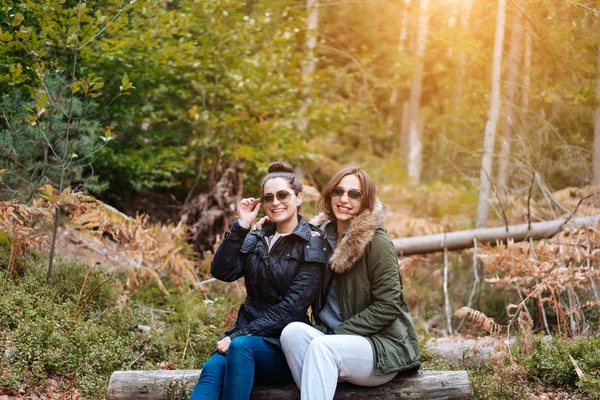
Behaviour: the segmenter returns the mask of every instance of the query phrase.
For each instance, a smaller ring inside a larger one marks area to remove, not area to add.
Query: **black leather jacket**
[[[244,277],[247,293],[246,300],[240,308],[236,322],[225,334],[232,338],[247,335],[262,336],[269,342],[279,346],[279,339],[281,332],[286,325],[295,321],[309,322],[306,313],[309,306],[319,292],[322,276],[332,249],[319,229],[307,223],[304,218],[299,217],[299,223],[292,233],[279,239],[273,246],[269,255],[265,238],[275,234],[276,224],[269,224],[259,231],[251,231],[241,226],[238,220],[233,223],[219,247],[211,264],[211,274],[217,279],[229,282]]]

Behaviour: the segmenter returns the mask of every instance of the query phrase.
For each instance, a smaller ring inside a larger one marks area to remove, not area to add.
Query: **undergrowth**
[[[538,335],[534,335],[531,348],[527,350],[528,344],[523,342],[523,336],[519,336],[507,353],[503,349],[495,350],[489,359],[484,358],[479,360],[467,359],[463,362],[449,361],[425,346],[426,342],[433,336],[420,330],[419,335],[421,351],[422,370],[452,371],[467,370],[474,400],[522,400],[534,398],[563,399],[600,400],[600,337],[571,339]]]
[[[553,337],[549,339],[537,336],[534,343],[533,352],[529,355],[519,356],[519,362],[525,366],[529,375],[543,384],[548,386],[576,388],[576,392],[579,398],[584,399],[596,400],[600,399],[600,337],[586,338],[579,338],[575,340]],[[580,370],[581,377],[577,371],[577,366]]]
[[[87,266],[71,261],[60,261],[56,264],[52,284],[46,284],[45,254],[29,253],[21,257],[20,275],[7,276],[7,247],[0,245],[0,366],[0,394],[15,395],[19,392],[31,393],[47,386],[50,379],[59,382],[63,389],[75,388],[82,398],[102,398],[111,373],[116,370],[150,370],[162,368],[187,369],[198,369],[212,352],[221,330],[224,317],[232,305],[241,302],[240,295],[234,292],[225,293],[226,286],[218,286],[210,297],[194,290],[171,290],[167,297],[154,284],[142,287],[132,296],[123,289],[124,277],[106,275],[101,268],[94,268],[86,279]],[[148,333],[138,327],[142,325],[149,327]]]

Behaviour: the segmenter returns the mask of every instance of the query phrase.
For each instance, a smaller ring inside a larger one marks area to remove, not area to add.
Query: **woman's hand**
[[[243,198],[239,203],[237,207],[238,214],[241,220],[245,222],[250,226],[258,214],[260,207],[260,199],[250,198]]]
[[[223,354],[227,354],[228,348],[231,342],[231,338],[227,335],[226,337],[218,341],[216,345],[216,349],[219,353]]]
[[[261,230],[264,226],[273,222],[268,216],[263,216],[253,227],[252,225],[252,230]]]

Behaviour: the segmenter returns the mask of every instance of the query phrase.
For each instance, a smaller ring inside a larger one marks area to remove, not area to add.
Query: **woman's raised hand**
[[[260,199],[250,198],[243,198],[239,203],[237,207],[238,214],[240,219],[245,222],[250,226],[258,214],[260,207]]]

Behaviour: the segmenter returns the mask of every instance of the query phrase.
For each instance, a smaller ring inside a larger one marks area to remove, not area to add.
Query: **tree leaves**
[[[14,17],[12,23],[12,27],[17,27],[21,24],[24,19],[24,15],[20,13],[16,13]]]
[[[128,76],[126,72],[121,80],[121,85],[119,88],[121,92],[121,94],[126,95],[130,94],[130,93],[126,91],[129,90],[131,88],[136,89],[133,86],[132,81],[131,83]]]

